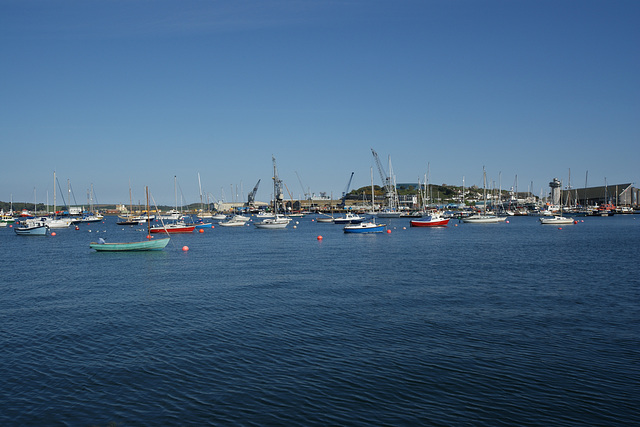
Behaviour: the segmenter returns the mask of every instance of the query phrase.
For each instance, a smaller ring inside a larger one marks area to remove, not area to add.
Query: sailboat
[[[478,214],[472,215],[468,217],[462,218],[463,223],[496,223],[505,221],[507,217],[500,217],[491,214],[487,214],[486,209],[487,204],[486,183],[486,172],[483,166],[483,189],[484,197],[483,214]]]
[[[129,187],[130,203],[129,212],[124,216],[118,216],[121,220],[117,222],[117,225],[131,225],[129,226],[138,225],[142,223],[140,222],[145,222],[139,219],[135,219],[137,218],[133,215],[132,196],[131,189],[131,185],[129,182]]]
[[[188,224],[182,219],[182,214],[178,211],[177,206],[177,178],[178,177],[174,176],[175,206],[175,210],[167,212],[172,214],[169,217],[161,216],[160,219],[174,219],[174,222],[169,224],[164,224],[160,226],[155,226],[150,228],[150,233],[160,233],[164,232],[171,233],[190,233],[194,231],[197,225],[193,224]]]
[[[286,228],[291,220],[291,218],[285,216],[279,215],[279,209],[284,197],[282,190],[282,182],[278,176],[275,157],[272,156],[274,175],[273,177],[274,185],[273,212],[275,213],[275,218],[267,218],[260,222],[253,223],[257,228],[266,229],[282,229]]]
[[[94,242],[90,243],[90,248],[99,251],[138,251],[161,250],[165,248],[170,240],[169,236],[161,239],[152,239],[150,232],[150,221],[147,217],[147,240],[138,242],[114,243],[108,243],[101,239],[100,242]],[[147,209],[147,213],[149,210],[149,206],[148,187],[146,187]]]
[[[20,221],[14,229],[16,235],[43,236],[46,235],[49,229],[45,222],[42,221],[42,219],[32,218],[28,218]],[[34,215],[38,214],[37,213],[37,204],[36,191],[34,187]]]
[[[71,225],[72,221],[70,218],[58,218],[56,211],[57,206],[56,191],[56,184],[57,182],[56,177],[56,173],[54,170],[53,177],[53,217],[43,217],[42,220],[49,228],[67,228]]]

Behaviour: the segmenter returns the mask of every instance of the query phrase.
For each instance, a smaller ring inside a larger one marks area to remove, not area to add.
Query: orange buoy
[[[199,233],[204,233],[204,229],[200,228],[202,229],[199,229]]]
[[[386,230],[387,234],[390,234],[392,232],[390,231],[392,230],[388,229]]]
[[[319,241],[323,240],[323,236],[319,235],[317,237],[318,242]]]
[[[558,227],[559,230],[562,230],[562,227]]]
[[[188,251],[189,249],[189,247],[185,245],[185,246],[182,247],[183,252],[184,251]]]
[[[57,233],[53,232],[52,231],[51,236],[56,236],[56,234]]]

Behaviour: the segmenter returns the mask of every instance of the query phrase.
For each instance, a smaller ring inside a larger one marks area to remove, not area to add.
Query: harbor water
[[[514,217],[502,224],[465,224],[453,219],[446,228],[410,228],[408,218],[386,220],[390,233],[367,235],[345,234],[339,225],[318,223],[310,216],[294,220],[286,230],[258,230],[254,226],[220,227],[173,237],[163,252],[108,253],[91,251],[88,244],[101,238],[109,242],[144,240],[145,228],[117,226],[115,218],[55,231],[56,236],[36,237],[16,236],[10,227],[0,228],[2,295],[0,302],[0,425],[130,426],[135,425],[506,425],[529,426],[640,425],[640,215],[621,215],[608,218],[583,218],[575,225],[541,226],[535,217]]]

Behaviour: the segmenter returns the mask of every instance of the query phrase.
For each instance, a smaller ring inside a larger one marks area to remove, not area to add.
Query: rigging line
[[[161,215],[158,215],[164,231],[166,233],[169,238],[170,236],[170,235],[165,226],[164,221]],[[153,202],[153,204],[155,207],[156,214],[158,211],[158,207],[156,202],[152,194],[151,193],[150,197]],[[148,218],[150,214],[149,209],[147,212],[147,216]]]
[[[60,191],[60,196],[62,197],[63,201],[63,202],[67,208],[68,211],[68,205],[66,203],[64,196],[64,192],[63,192],[59,183],[59,181],[56,176],[56,180],[58,187]]]

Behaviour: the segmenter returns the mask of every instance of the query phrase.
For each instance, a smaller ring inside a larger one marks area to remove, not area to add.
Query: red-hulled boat
[[[165,226],[158,226],[150,228],[150,233],[159,233],[163,232],[172,233],[188,233],[193,232],[197,225],[194,224],[186,224],[185,222],[179,221],[179,222],[163,225]]]
[[[411,220],[410,225],[413,227],[442,227],[447,226],[448,222],[449,222],[449,218],[445,218],[438,214],[434,214],[427,217],[422,218],[414,220]]]

